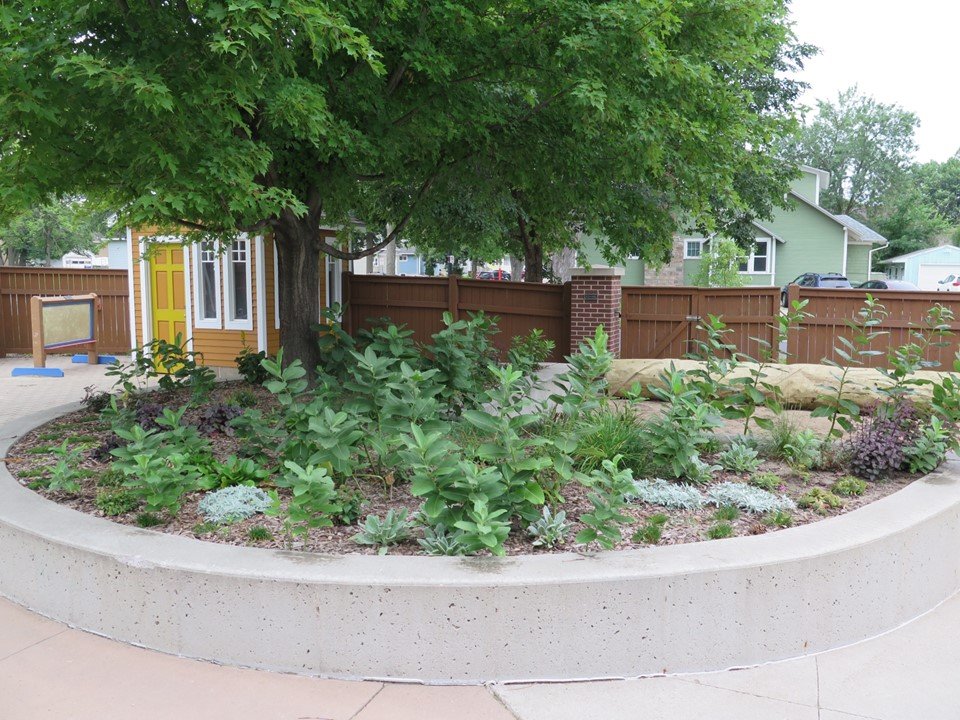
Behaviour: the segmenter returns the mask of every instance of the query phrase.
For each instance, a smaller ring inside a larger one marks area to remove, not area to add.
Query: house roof
[[[946,248],[960,251],[959,247],[952,245],[944,245],[925,248],[902,255],[891,258],[881,261],[881,264],[903,263],[908,259]]]
[[[858,221],[846,215],[835,215],[801,195],[791,190],[787,195],[800,201],[824,215],[845,228],[853,235],[853,240],[866,243],[871,243],[875,244],[888,242],[886,238]]]
[[[762,224],[754,220],[752,224],[757,228],[768,235],[773,239],[778,242],[782,243],[786,242],[785,239],[780,236]]]
[[[843,214],[835,216],[848,227],[855,230],[862,240],[872,242],[887,242],[886,238],[864,224],[848,215]]]

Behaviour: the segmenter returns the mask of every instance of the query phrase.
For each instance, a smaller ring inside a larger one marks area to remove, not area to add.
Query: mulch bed
[[[57,494],[36,486],[35,490],[49,499],[88,514],[104,516],[94,503],[100,479],[110,466],[90,456],[112,434],[95,413],[83,410],[60,417],[28,433],[13,446],[5,460],[10,472],[25,486],[33,485],[37,473],[57,462],[51,450],[67,439],[71,446],[84,448],[81,468],[87,472],[78,495]],[[244,521],[209,530],[197,508],[204,492],[186,494],[180,514],[151,530],[225,544],[337,554],[351,553],[375,554],[377,549],[352,542],[357,526],[338,526],[316,529],[303,536],[287,537],[281,518],[258,515]],[[708,529],[715,524],[716,507],[683,511],[638,503],[626,506],[625,512],[633,521],[621,527],[624,540],[616,547],[620,550],[647,546],[631,540],[631,536],[655,513],[669,515],[659,545],[672,545],[706,540]],[[592,509],[583,487],[572,483],[564,488],[565,503],[554,510],[564,509],[571,524],[570,541],[552,551],[532,546],[523,530],[515,529],[505,544],[508,554],[535,554],[553,552],[598,550],[597,545],[577,546],[571,540],[581,527],[576,518]],[[407,508],[412,514],[422,502],[409,494],[409,485],[400,481],[390,489],[374,479],[350,479],[366,498],[362,513],[383,516],[390,508]],[[815,522],[831,516],[844,514],[900,490],[918,477],[901,472],[883,483],[869,483],[863,496],[843,498],[843,507],[819,515],[816,511],[799,509],[791,511],[794,526]],[[813,487],[828,488],[846,473],[815,471],[801,478],[780,462],[766,461],[759,471],[775,473],[785,480],[779,491],[795,499]],[[274,399],[266,390],[243,383],[222,383],[213,390],[208,403],[227,403],[238,389],[255,394],[257,406],[267,412],[274,407]],[[743,512],[731,523],[736,536],[761,534],[779,529],[763,523],[761,516]],[[238,452],[238,440],[221,432],[208,436],[218,459]],[[421,549],[414,539],[390,548],[390,554],[421,554]],[[254,526],[267,529],[273,539],[252,542],[247,535]],[[136,525],[140,510],[108,519],[128,525]],[[158,393],[150,400],[178,406],[187,396],[163,396]],[[815,428],[818,424],[801,411],[791,411],[794,419]],[[714,482],[747,480],[732,473],[718,473]],[[658,403],[642,403],[641,415],[659,412]],[[184,418],[189,422],[197,420],[200,410],[190,410]],[[289,491],[280,489],[281,498],[287,498]]]

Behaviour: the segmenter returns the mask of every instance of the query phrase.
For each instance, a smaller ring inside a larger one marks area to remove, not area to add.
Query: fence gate
[[[696,325],[708,315],[720,316],[731,332],[725,336],[725,342],[735,346],[741,354],[758,357],[763,347],[761,340],[774,345],[778,339],[773,326],[780,311],[779,288],[720,288],[628,286],[622,288],[621,330],[622,334],[621,358],[672,359],[682,358],[691,351],[693,342],[703,338]]]

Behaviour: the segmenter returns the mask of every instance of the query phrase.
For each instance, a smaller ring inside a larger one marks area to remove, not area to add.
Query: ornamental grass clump
[[[209,522],[220,524],[226,524],[238,522],[263,512],[271,506],[272,502],[270,496],[261,489],[243,485],[238,485],[225,488],[206,494],[200,502],[198,508],[199,512]]]
[[[708,503],[720,507],[733,506],[752,513],[766,513],[781,510],[791,510],[796,508],[795,502],[785,495],[777,495],[745,483],[729,482],[723,482],[708,489],[706,494]]]

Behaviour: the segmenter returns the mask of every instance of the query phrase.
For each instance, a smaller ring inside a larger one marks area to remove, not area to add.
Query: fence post
[[[570,335],[569,339],[571,352],[575,351],[580,343],[593,336],[598,325],[602,325],[608,335],[608,349],[618,358],[621,351],[621,311],[622,297],[621,278],[625,272],[623,268],[596,267],[592,269],[576,268],[571,271]]]
[[[452,316],[454,323],[460,319],[459,306],[459,277],[453,273],[448,276],[448,309]]]
[[[3,320],[4,311],[3,292],[5,286],[4,281],[5,271],[4,273],[4,268],[0,267],[0,358],[6,357],[6,353],[5,330]]]
[[[802,329],[802,321],[799,326],[791,326],[787,335],[787,346],[785,350],[786,354],[782,361],[789,363],[792,358],[798,358],[800,351],[800,332]],[[787,310],[794,308],[794,303],[800,301],[800,287],[794,283],[787,286]]]

